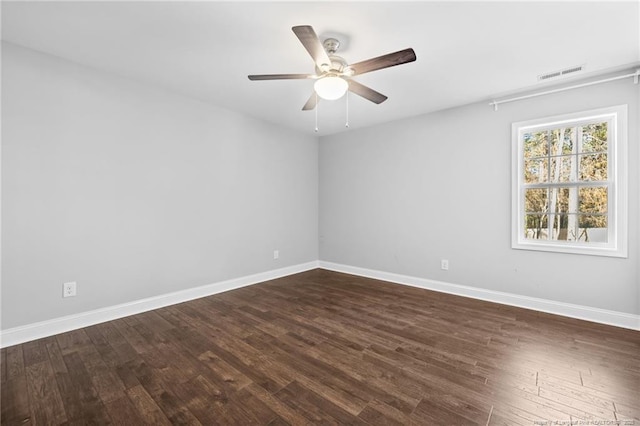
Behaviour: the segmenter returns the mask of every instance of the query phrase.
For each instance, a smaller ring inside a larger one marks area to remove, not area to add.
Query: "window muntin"
[[[621,153],[626,151],[626,106],[623,106],[528,122],[514,123],[513,130],[515,147],[514,152],[513,215],[512,248],[617,256],[626,257],[626,168]]]

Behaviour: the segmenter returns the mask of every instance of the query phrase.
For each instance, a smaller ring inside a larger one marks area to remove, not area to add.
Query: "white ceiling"
[[[291,30],[292,25],[312,25],[321,38],[338,35],[344,46],[337,53],[351,63],[410,47],[414,48],[418,61],[366,74],[355,79],[390,97],[378,106],[355,95],[349,97],[350,128],[357,128],[483,100],[539,86],[537,75],[586,63],[585,76],[640,65],[640,6],[637,1],[615,2],[307,2],[14,2],[2,1],[2,36],[3,40],[125,76],[163,86],[171,90],[313,135],[315,113],[300,111],[312,91],[313,80],[248,81],[247,74],[294,73],[314,73],[314,63]],[[320,135],[344,131],[345,99],[319,104]]]

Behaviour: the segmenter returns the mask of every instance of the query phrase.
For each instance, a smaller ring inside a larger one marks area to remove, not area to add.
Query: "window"
[[[627,221],[626,186],[626,120],[627,109],[626,105],[524,122],[514,123],[512,127],[513,139],[512,248],[621,257],[627,257],[626,230]]]

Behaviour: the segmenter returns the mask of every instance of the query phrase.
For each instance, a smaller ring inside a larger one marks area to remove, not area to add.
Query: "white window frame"
[[[512,249],[518,249],[579,254],[628,258],[627,247],[627,223],[628,219],[627,188],[627,105],[615,106],[513,123],[512,128]],[[595,121],[597,120],[606,121],[610,119],[608,149],[608,234],[608,243],[526,239],[524,235],[524,211],[525,201],[523,135],[528,132],[567,125],[575,125],[584,121]]]

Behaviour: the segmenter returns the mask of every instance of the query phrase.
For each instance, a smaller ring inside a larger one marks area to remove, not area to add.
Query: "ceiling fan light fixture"
[[[326,100],[335,100],[341,98],[346,92],[349,86],[347,81],[340,77],[332,75],[318,79],[314,84],[314,89],[318,96]]]

